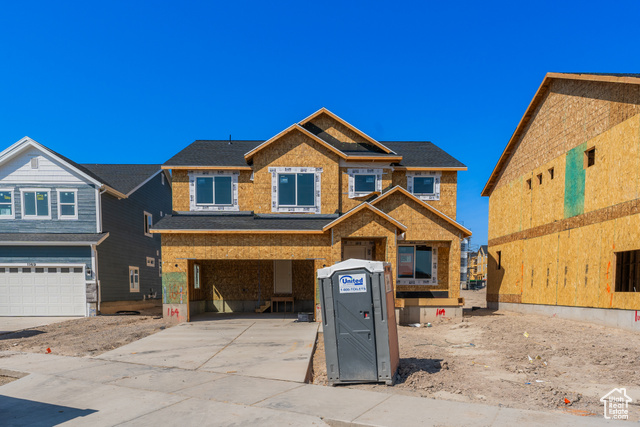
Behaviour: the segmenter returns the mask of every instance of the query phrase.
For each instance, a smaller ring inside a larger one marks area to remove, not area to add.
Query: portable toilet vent
[[[323,328],[328,381],[330,385],[349,383],[382,382],[392,386],[399,361],[399,351],[391,264],[382,262],[351,259],[326,268],[319,269],[317,275],[320,285]]]

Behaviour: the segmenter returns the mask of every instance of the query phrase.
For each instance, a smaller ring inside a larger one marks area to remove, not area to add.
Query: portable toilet
[[[317,275],[320,286],[322,318],[328,381],[330,385],[349,383],[382,382],[392,386],[399,362],[399,351],[391,264],[382,262],[350,259],[326,268],[319,269]]]

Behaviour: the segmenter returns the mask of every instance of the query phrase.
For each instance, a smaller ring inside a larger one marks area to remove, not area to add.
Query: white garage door
[[[1,265],[0,270],[0,316],[86,316],[86,290],[84,268],[80,266],[73,266],[63,267],[57,266],[45,267],[13,267],[9,265]]]

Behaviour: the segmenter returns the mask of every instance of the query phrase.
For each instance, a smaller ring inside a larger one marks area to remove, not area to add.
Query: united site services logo
[[[628,396],[626,392],[626,388],[615,388],[600,399],[604,407],[604,419],[624,420],[628,420],[629,416],[628,404],[634,400]]]
[[[366,292],[365,274],[354,274],[352,275],[339,275],[339,281],[340,293]]]

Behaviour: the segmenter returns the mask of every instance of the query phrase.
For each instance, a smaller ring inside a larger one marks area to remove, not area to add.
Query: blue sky
[[[593,2],[381,2],[371,1],[333,2],[185,2],[4,2],[0,11],[0,144],[4,148],[26,135],[80,162],[162,163],[195,139],[265,139],[324,106],[379,140],[431,140],[467,165],[469,170],[458,175],[458,219],[474,231],[473,244],[487,243],[487,199],[479,197],[481,190],[546,71],[640,72],[638,37],[639,1]]]

